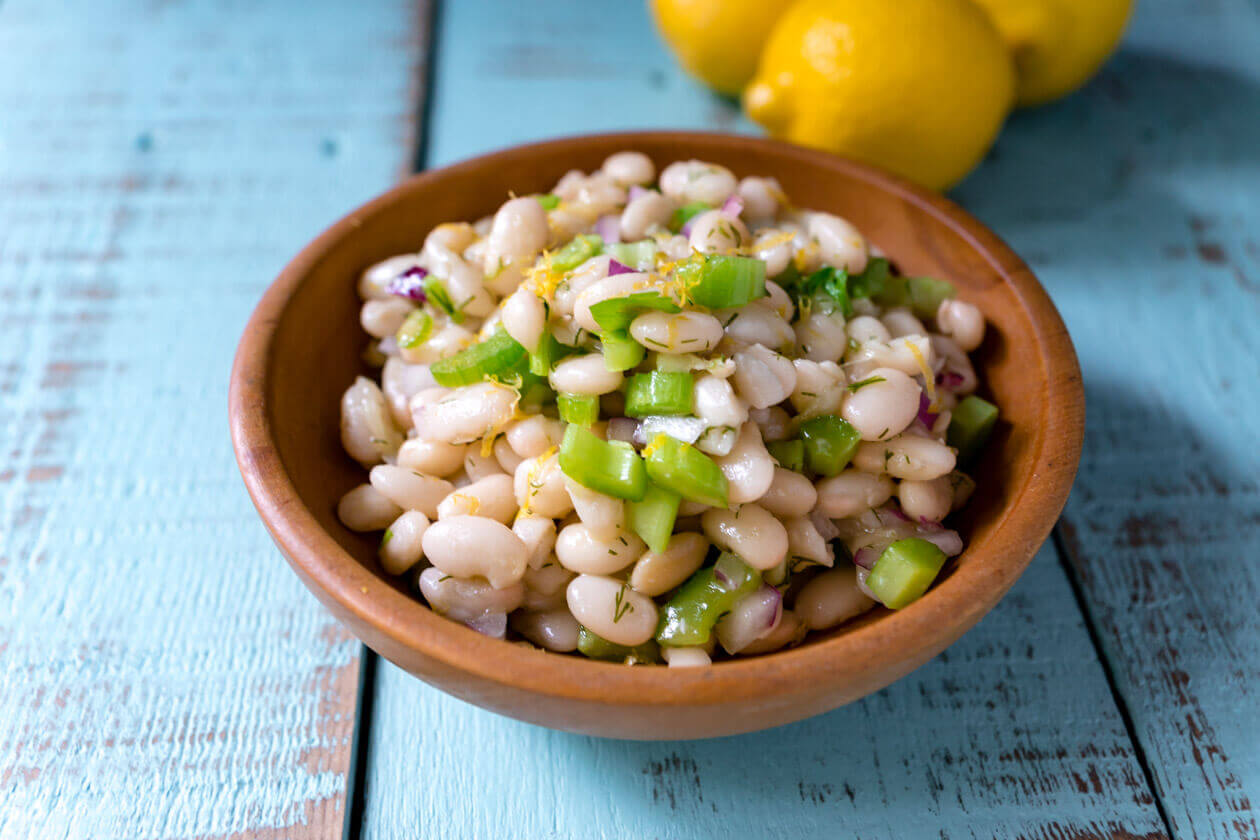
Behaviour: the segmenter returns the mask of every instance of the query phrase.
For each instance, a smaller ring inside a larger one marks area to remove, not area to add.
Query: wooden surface
[[[340,836],[356,651],[286,569],[254,518],[231,463],[223,416],[227,365],[244,317],[280,263],[333,216],[387,185],[413,157],[421,17],[410,2],[263,4],[204,2],[94,4],[3,0],[0,12],[0,678],[0,837]],[[361,794],[364,837],[1161,837],[1256,838],[1260,798],[1258,497],[1260,246],[1260,8],[1251,0],[1144,0],[1120,55],[1088,89],[1058,105],[1014,117],[990,160],[954,194],[1028,258],[1060,306],[1080,352],[1089,403],[1085,463],[1061,531],[999,608],[944,656],[867,701],[779,731],[695,744],[620,744],[552,733],[475,710],[380,665]],[[519,4],[466,0],[443,6],[427,162],[439,164],[521,140],[598,129],[663,126],[750,129],[729,106],[704,94],[672,68],[637,2]]]
[[[419,52],[416,4],[401,0],[358,11],[338,0],[309,4],[309,16],[297,19],[281,4],[7,1],[0,5],[0,838],[119,838],[336,837],[342,828],[360,648],[304,590],[274,551],[241,486],[227,438],[226,375],[243,321],[280,266],[313,231],[394,180],[410,161]]]

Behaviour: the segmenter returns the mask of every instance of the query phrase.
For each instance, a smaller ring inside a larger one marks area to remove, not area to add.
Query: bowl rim
[[[249,494],[276,544],[309,588],[393,644],[489,682],[539,694],[598,703],[652,707],[731,703],[768,696],[775,688],[860,672],[896,661],[926,661],[976,623],[1012,586],[1050,533],[1066,501],[1079,463],[1083,440],[1084,400],[1078,361],[1065,326],[1054,304],[1028,267],[998,236],[952,201],[877,168],[825,152],[762,138],[718,133],[659,130],[574,135],[513,146],[413,175],[339,219],[300,251],[267,289],[246,325],[231,370],[229,414],[234,452]],[[870,188],[890,192],[960,235],[1006,283],[1030,317],[1046,378],[1047,423],[1035,432],[1032,446],[1034,468],[980,556],[972,558],[914,604],[832,638],[770,654],[718,662],[706,669],[634,668],[531,649],[487,637],[432,612],[425,604],[399,591],[355,559],[324,530],[300,498],[281,461],[265,400],[276,331],[283,310],[310,270],[345,237],[352,236],[364,216],[379,212],[448,173],[473,171],[537,153],[599,143],[626,149],[642,143],[686,143],[684,154],[702,154],[704,147],[719,149],[760,147],[797,164],[834,169]],[[1040,497],[1037,505],[1021,503],[1033,491]],[[1056,428],[1053,452],[1048,436]]]

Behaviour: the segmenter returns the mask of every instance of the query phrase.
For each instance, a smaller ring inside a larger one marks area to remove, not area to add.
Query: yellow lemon
[[[1083,85],[1097,70],[1117,45],[1131,10],[1131,0],[974,0],[988,11],[1013,54],[1017,73],[1017,96],[1019,105],[1036,105],[1061,97]]]
[[[1010,55],[988,16],[969,0],[799,0],[778,21],[763,52],[756,75],[742,96],[747,115],[778,137],[880,165],[927,186],[941,190],[957,182],[979,162],[995,138],[1014,100],[1014,73]]]
[[[650,4],[659,30],[685,70],[718,92],[734,96],[739,94],[755,72],[759,56],[773,24],[790,4],[789,0],[651,0]]]

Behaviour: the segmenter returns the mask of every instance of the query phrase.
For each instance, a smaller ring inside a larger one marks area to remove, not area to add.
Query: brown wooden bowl
[[[765,140],[715,134],[656,132],[575,137],[513,148],[416,176],[335,223],[302,251],[268,289],[244,331],[231,378],[230,415],[235,452],[247,487],[268,529],[298,575],[325,605],[371,648],[421,679],[451,694],[501,714],[559,729],[619,738],[670,739],[731,735],[788,723],[838,707],[887,685],[932,658],[974,625],[1010,588],[1049,533],[1067,497],[1081,452],[1084,406],[1078,363],[1064,324],[1045,292],[1022,261],[987,228],[948,200],[872,168],[817,151]],[[798,206],[829,211],[851,220],[906,273],[948,277],[989,319],[989,333],[976,358],[986,390],[1002,410],[1003,420],[976,472],[978,492],[957,521],[968,547],[923,598],[897,613],[879,609],[790,650],[693,669],[623,666],[546,652],[489,638],[437,615],[378,567],[375,538],[348,531],[334,511],[339,497],[366,476],[339,446],[339,398],[362,368],[356,279],[365,266],[393,254],[417,251],[429,229],[444,221],[474,219],[494,211],[508,195],[547,191],[568,169],[594,170],[608,154],[623,149],[645,151],[660,167],[673,160],[695,158],[724,164],[738,174],[774,175]]]

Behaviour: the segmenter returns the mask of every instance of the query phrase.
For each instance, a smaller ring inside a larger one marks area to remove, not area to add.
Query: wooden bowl
[[[297,255],[267,291],[245,329],[231,374],[230,411],[235,453],[248,490],[276,544],[311,591],[367,645],[405,670],[446,692],[501,714],[559,729],[617,738],[672,739],[729,735],[781,725],[829,710],[878,690],[934,657],[974,625],[1006,593],[1050,532],[1068,495],[1081,450],[1084,409],[1078,362],[1063,323],[1049,298],[1024,263],[988,229],[951,202],[877,170],[832,155],[765,140],[715,134],[655,132],[577,137],[512,148],[414,177],[334,224]],[[986,313],[990,332],[976,357],[986,391],[1002,409],[1003,420],[976,472],[978,492],[958,520],[967,548],[926,596],[900,612],[878,610],[786,651],[693,669],[621,666],[535,650],[484,636],[435,614],[380,569],[375,554],[378,537],[355,534],[339,523],[334,509],[341,494],[367,477],[339,444],[339,398],[362,368],[356,278],[366,266],[393,254],[417,251],[430,228],[444,221],[474,219],[494,211],[509,194],[545,192],[569,169],[595,170],[606,156],[623,148],[646,152],[659,166],[692,157],[723,164],[739,175],[773,175],[799,206],[833,212],[851,220],[906,273],[946,277]]]

